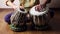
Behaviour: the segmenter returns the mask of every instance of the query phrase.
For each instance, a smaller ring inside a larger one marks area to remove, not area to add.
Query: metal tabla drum
[[[12,14],[11,19],[11,23],[10,28],[14,31],[23,31],[27,29],[26,24],[26,20],[25,22],[27,12],[25,12],[25,10],[18,8],[14,11],[16,12]]]
[[[41,11],[40,12],[35,10],[35,6],[31,8],[30,12],[29,12],[33,19],[34,24],[34,28],[38,30],[42,30],[47,28],[48,20],[49,20],[48,17],[49,14],[48,13],[49,8],[47,6],[44,11],[44,9]]]

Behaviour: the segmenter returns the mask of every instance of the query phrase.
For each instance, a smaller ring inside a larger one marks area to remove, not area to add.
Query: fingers
[[[39,11],[43,8],[39,5],[37,5],[35,8],[36,11]]]

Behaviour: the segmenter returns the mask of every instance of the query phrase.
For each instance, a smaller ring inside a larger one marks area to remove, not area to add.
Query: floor
[[[60,26],[59,28],[60,24],[60,14],[59,10],[55,10],[55,14],[53,19],[51,19],[51,21],[49,23],[50,27],[51,25],[51,30],[49,31],[31,31],[19,32],[14,32],[11,30],[10,30],[9,26],[4,20],[4,16],[7,14],[13,12],[10,10],[0,10],[0,34],[60,34]]]

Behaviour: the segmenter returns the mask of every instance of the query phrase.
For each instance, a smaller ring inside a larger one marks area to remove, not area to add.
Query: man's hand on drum
[[[43,7],[39,4],[40,5],[36,5],[35,9],[36,11],[40,11],[42,8]]]
[[[36,11],[40,11],[41,9],[45,7],[47,0],[41,0],[40,3],[41,4],[36,5],[35,9]]]

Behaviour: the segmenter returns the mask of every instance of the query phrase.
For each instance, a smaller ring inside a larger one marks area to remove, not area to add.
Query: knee
[[[10,23],[10,20],[11,14],[7,14],[4,19],[5,19],[5,22]]]

